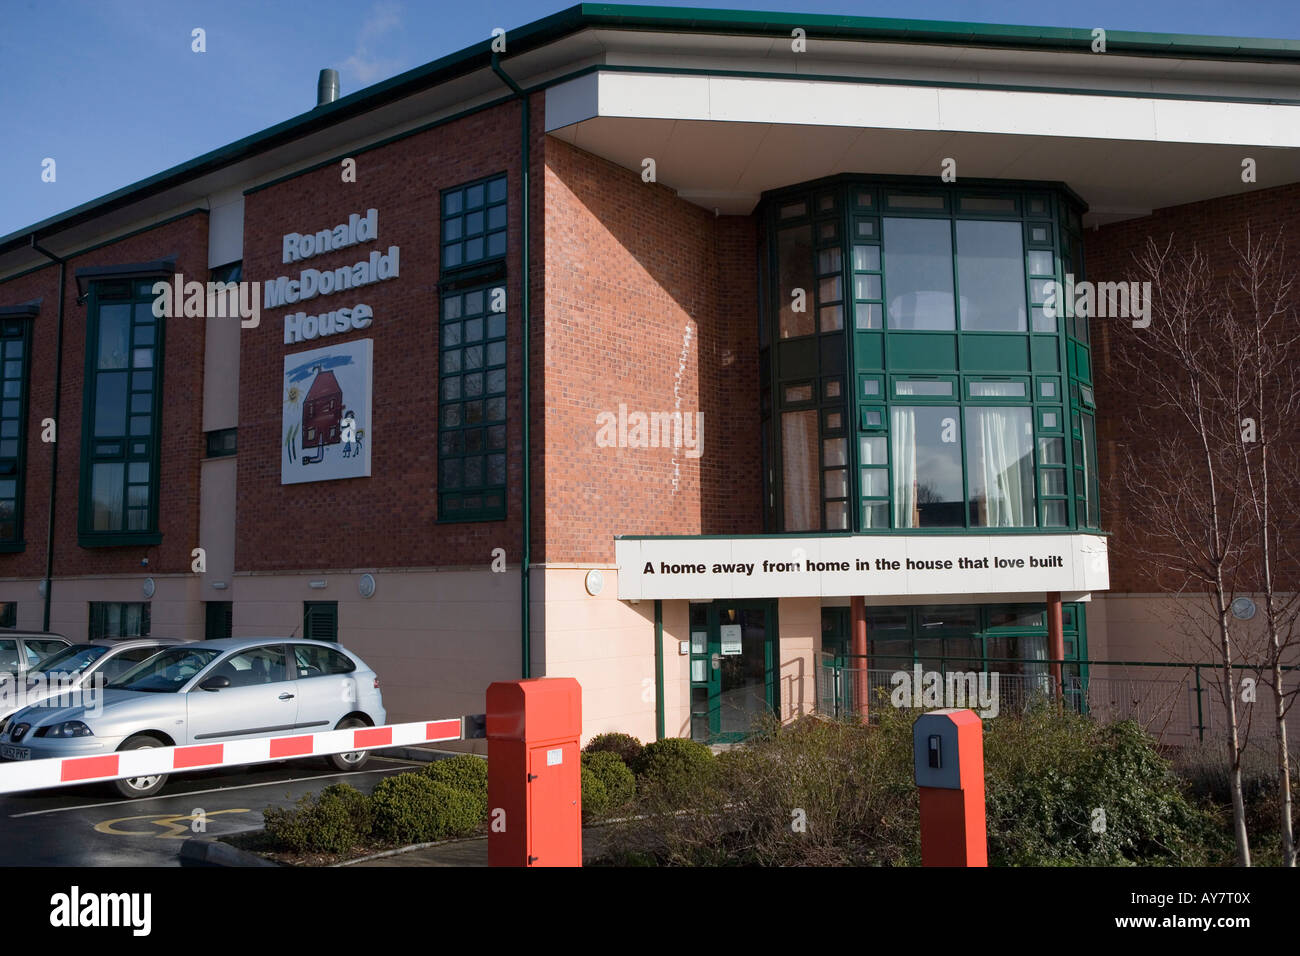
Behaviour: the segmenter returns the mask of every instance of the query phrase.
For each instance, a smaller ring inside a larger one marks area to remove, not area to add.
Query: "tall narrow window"
[[[966,407],[965,412],[966,471],[969,490],[969,522],[972,527],[1036,527],[1034,475],[1034,441],[1031,409],[1026,406],[1001,408],[987,407]]]
[[[83,405],[82,463],[79,538],[84,546],[138,543],[158,539],[158,462],[163,323],[153,315],[151,281],[94,282],[90,296],[87,326],[87,355]]]
[[[963,526],[962,503],[963,496],[960,423],[958,408],[943,406],[894,406],[891,417],[895,528]]]
[[[441,520],[501,519],[505,517],[506,461],[506,310],[504,286],[496,285],[443,293],[441,313],[439,419],[439,516]]]
[[[22,526],[24,496],[27,401],[29,378],[30,320],[6,319],[0,323],[0,453],[0,551],[23,549]]]

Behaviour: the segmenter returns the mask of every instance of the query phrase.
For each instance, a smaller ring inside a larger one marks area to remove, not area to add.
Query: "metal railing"
[[[1160,744],[1202,743],[1222,731],[1226,724],[1222,684],[1222,668],[1213,665],[1151,662],[1075,661],[969,661],[970,670],[961,670],[961,662],[945,660],[933,669],[941,678],[928,697],[916,697],[915,667],[863,668],[851,666],[853,659],[838,659],[818,666],[817,711],[827,716],[847,719],[872,710],[893,700],[909,706],[919,702],[925,707],[967,706],[980,711],[980,701],[962,700],[959,692],[970,689],[970,675],[986,674],[984,687],[992,691],[991,673],[998,672],[996,714],[1021,713],[1035,701],[1058,699],[1052,664],[1061,663],[1062,677],[1059,698],[1070,710],[1104,722],[1133,719]],[[1270,743],[1276,738],[1273,692],[1258,669],[1236,664],[1237,716],[1242,740]],[[1288,740],[1300,744],[1300,708],[1292,708],[1287,717]],[[1254,681],[1253,693],[1247,692],[1241,680],[1248,677]],[[1011,665],[1019,672],[997,671],[999,663]],[[907,682],[894,677],[906,673]],[[968,675],[965,680],[953,680],[958,675]]]

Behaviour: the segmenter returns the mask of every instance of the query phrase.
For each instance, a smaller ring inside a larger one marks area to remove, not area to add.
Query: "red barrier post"
[[[913,729],[915,779],[920,792],[922,866],[987,867],[987,839],[982,737],[982,722],[974,711],[967,708],[930,711],[917,717]]]
[[[581,790],[579,741],[581,733],[581,687],[573,678],[544,678],[492,683],[487,690],[486,723],[489,779],[489,866],[582,866]]]

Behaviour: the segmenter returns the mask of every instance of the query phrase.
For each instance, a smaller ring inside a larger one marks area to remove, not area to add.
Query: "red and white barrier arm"
[[[261,763],[298,758],[462,739],[465,735],[464,718],[458,718],[338,730],[303,735],[257,738],[216,743],[131,750],[88,756],[0,762],[0,793],[6,793],[85,783]]]

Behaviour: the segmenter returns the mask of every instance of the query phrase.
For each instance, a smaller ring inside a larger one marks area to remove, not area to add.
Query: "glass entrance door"
[[[691,736],[702,742],[732,742],[741,740],[754,730],[760,717],[775,710],[776,615],[774,601],[719,602],[691,605]]]

